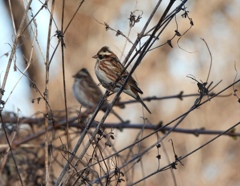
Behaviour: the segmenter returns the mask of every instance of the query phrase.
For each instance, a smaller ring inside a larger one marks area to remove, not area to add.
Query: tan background
[[[209,54],[205,45],[200,38],[204,38],[207,42],[213,57],[212,69],[209,81],[214,81],[214,84],[221,80],[224,80],[213,92],[217,92],[232,83],[236,74],[234,67],[235,62],[239,79],[240,61],[240,16],[239,11],[240,5],[239,1],[212,0],[214,1],[189,1],[186,9],[190,11],[189,16],[193,19],[194,25],[190,31],[178,42],[184,51],[177,46],[176,39],[172,41],[173,49],[166,45],[151,52],[146,56],[134,75],[144,93],[142,97],[175,95],[182,91],[186,94],[197,93],[197,83],[185,76],[191,74],[195,76],[197,80],[205,81],[208,73],[210,60]],[[121,30],[126,36],[129,31],[128,20],[130,12],[136,9],[143,11],[142,20],[131,30],[130,39],[134,41],[155,5],[156,1],[133,1],[125,0],[114,1],[110,0],[104,1],[85,1],[72,23],[64,38],[66,44],[65,55],[67,94],[68,106],[79,106],[72,95],[71,90],[73,80],[72,75],[76,73],[79,69],[84,67],[88,68],[93,77],[97,81],[94,71],[95,60],[91,58],[102,46],[107,45],[120,57],[126,40],[120,36],[116,37],[114,32],[105,30],[105,27],[96,21],[108,23],[112,28]],[[193,185],[197,186],[208,185],[236,185],[240,183],[239,164],[240,151],[239,144],[239,139],[235,140],[229,137],[223,136],[211,144],[190,156],[183,161],[184,166],[178,165],[174,171],[178,185],[188,186]],[[194,129],[203,127],[209,130],[225,130],[240,120],[240,109],[236,97],[232,96],[225,98],[216,98],[193,112],[184,120],[180,127]],[[153,114],[144,113],[150,123],[156,124],[161,121],[165,124],[183,113],[192,106],[195,98],[191,97],[181,101],[174,99],[146,102]],[[214,137],[210,135],[204,135],[197,137],[193,135],[172,133],[164,142],[168,156],[172,162],[174,157],[169,139],[174,141],[175,149],[178,156],[182,156]],[[50,103],[53,109],[64,110],[60,48],[50,69]],[[116,109],[123,118],[128,119],[133,123],[142,122],[142,108],[140,104],[130,104],[123,110]],[[149,178],[144,184],[148,185],[173,185],[173,179],[169,170]],[[123,133],[116,131],[116,147],[119,149],[132,142],[136,134],[135,130],[124,130]],[[142,158],[145,175],[157,169],[156,148]],[[40,58],[34,62],[33,67],[29,72],[31,77],[36,79],[38,85],[43,91],[43,73],[39,70],[39,66],[43,66],[44,61]],[[72,16],[79,2],[75,0],[66,1],[65,14],[65,26]],[[172,22],[160,39],[159,45],[173,36],[176,24]],[[189,27],[189,21],[178,16],[179,33],[183,33]],[[54,16],[60,26],[61,3],[56,3],[56,13]],[[160,149],[161,159],[161,166],[167,163],[167,158],[162,149]],[[135,170],[135,177],[142,177],[142,168],[139,164]],[[44,102],[35,105],[35,111],[44,111]],[[152,138],[142,143],[143,147],[151,144],[156,138]],[[157,16],[153,20],[153,26],[161,15],[162,11],[158,11]],[[131,45],[128,43],[123,55],[126,55]],[[234,93],[232,88],[227,90],[224,94]],[[122,100],[131,100],[128,96],[122,95]],[[115,117],[111,116],[107,121],[117,121]],[[37,92],[33,91],[31,97],[36,97]],[[43,24],[36,18],[38,25]],[[145,135],[150,131],[144,131]],[[236,88],[240,88],[239,83]],[[235,130],[239,131],[239,127]]]

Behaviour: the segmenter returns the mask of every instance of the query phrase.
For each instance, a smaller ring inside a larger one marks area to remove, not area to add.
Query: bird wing
[[[91,102],[95,104],[97,104],[99,102],[103,95],[101,91],[97,85],[94,82],[84,81],[83,80],[82,85],[84,88],[85,89],[86,89],[89,94],[90,95],[88,95]]]
[[[138,93],[143,94],[142,90],[137,86],[137,83],[135,79],[131,76],[130,76],[128,80],[128,83],[127,84],[132,88],[138,92]],[[124,69],[124,66],[120,63],[122,62],[118,61],[116,62],[114,59],[112,62],[114,65],[117,72],[117,76],[119,77]],[[125,71],[122,75],[122,77],[119,81],[118,83],[121,85],[123,85],[124,81],[124,80],[128,75],[129,73],[126,69]]]

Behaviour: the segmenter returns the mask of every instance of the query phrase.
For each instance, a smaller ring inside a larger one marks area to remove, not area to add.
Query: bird
[[[97,52],[98,53],[91,58],[93,58],[97,59],[94,69],[96,75],[102,86],[112,92],[118,92],[118,91],[123,84],[125,80],[129,73],[126,69],[123,73],[124,67],[116,55],[106,46],[104,46]],[[138,87],[136,80],[131,76],[130,76],[123,90],[123,92],[127,94],[135,99],[142,104],[147,111],[151,114],[151,112],[145,104],[139,95],[140,94],[138,93],[143,94],[142,90]]]
[[[73,86],[72,88],[73,94],[77,101],[84,107],[88,109],[93,112],[102,98],[103,96],[103,94],[98,85],[95,83],[90,74],[86,68],[81,68],[74,76],[73,74],[74,80]],[[101,108],[101,110],[105,112],[107,109],[109,105],[109,103],[105,100]],[[125,122],[112,108],[111,113],[114,114],[122,123],[126,123]]]

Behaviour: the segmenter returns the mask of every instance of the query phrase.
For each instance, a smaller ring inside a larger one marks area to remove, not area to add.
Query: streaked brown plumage
[[[87,69],[83,68],[78,73],[73,76],[75,78],[73,86],[73,92],[74,96],[81,105],[85,107],[91,111],[93,111],[96,107],[103,96],[103,94],[98,86],[94,81],[89,73]],[[103,110],[105,112],[109,105],[107,101],[105,101],[101,108],[101,110]],[[124,122],[118,114],[112,109],[111,112],[112,113],[122,122]]]
[[[118,92],[118,91],[123,84],[125,79],[129,73],[126,71],[123,73],[120,79],[117,83],[115,83],[116,81],[119,77],[124,69],[124,67],[121,63],[116,55],[106,46],[104,46],[99,50],[97,54],[92,57],[98,60],[97,61],[95,65],[95,72],[97,77],[102,85],[107,89],[113,92]],[[124,92],[132,97],[141,103],[149,113],[151,113],[150,111],[138,94],[138,93],[143,94],[142,90],[137,86],[137,83],[131,76],[128,80],[128,81],[123,90],[123,92]]]

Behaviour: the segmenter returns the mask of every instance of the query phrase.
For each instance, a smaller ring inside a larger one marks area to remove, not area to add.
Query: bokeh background
[[[189,73],[199,81],[206,81],[211,59],[206,46],[201,38],[205,40],[210,48],[213,59],[209,82],[214,81],[213,85],[222,80],[222,81],[213,91],[218,92],[233,82],[236,75],[239,80],[240,64],[240,0],[214,0],[210,1],[189,1],[186,6],[194,25],[181,39],[178,44],[176,39],[172,41],[173,49],[167,44],[148,53],[141,64],[134,73],[134,77],[143,91],[143,97],[175,95],[182,91],[186,94],[196,93],[198,89],[195,81],[186,77]],[[103,45],[109,46],[122,61],[132,45],[124,38],[109,30],[107,31],[102,23],[106,23],[116,30],[119,30],[134,41],[146,22],[157,1],[153,0],[146,1],[140,0],[131,1],[127,0],[107,0],[103,1],[93,0],[84,2],[70,26],[64,37],[65,45],[65,65],[68,106],[78,109],[79,105],[72,94],[73,75],[80,69],[84,67],[88,69],[93,77],[97,81],[94,72],[95,59],[91,59]],[[188,186],[193,185],[236,185],[240,183],[239,163],[240,152],[239,139],[235,140],[230,137],[223,136],[187,158],[183,162],[184,166],[179,165],[174,171],[178,185]],[[225,130],[240,121],[240,108],[236,97],[232,96],[214,99],[190,114],[179,127],[193,129],[204,128],[208,130]],[[146,102],[152,113],[151,115],[144,111],[140,104],[128,104],[125,109],[113,108],[125,119],[129,119],[133,123],[142,123],[142,116],[147,117],[149,123],[157,124],[161,121],[167,123],[183,113],[192,106],[196,98],[190,97],[182,100],[174,99]],[[30,88],[28,79],[23,77],[11,95],[10,93],[21,75],[19,71],[15,71],[12,67],[3,99],[6,100],[10,96],[3,111],[19,112],[20,115],[29,116],[37,112],[44,112],[44,102],[32,103],[32,99],[40,96],[35,90]],[[44,79],[45,75],[44,58],[46,50],[49,14],[48,9],[42,9],[35,19],[35,23],[37,27],[39,47],[35,44],[36,48],[32,63],[26,75],[35,81],[40,90],[44,91]],[[0,8],[1,13],[0,22],[0,77],[2,82],[14,36],[14,31],[8,1],[0,1]],[[51,108],[55,110],[64,110],[64,104],[61,59],[61,51],[59,47],[50,68],[50,78],[49,95]],[[176,152],[180,156],[189,152],[214,137],[213,135],[201,135],[197,137],[193,135],[172,133],[163,144],[171,161],[174,161],[174,156],[169,139],[173,140]],[[18,67],[23,70],[26,64],[24,57],[28,58],[31,45],[31,33],[29,29],[21,39],[15,60]],[[147,174],[157,169],[156,151],[150,151],[142,160],[143,166],[135,166],[136,177],[142,177],[143,171]],[[169,171],[155,175],[138,185],[173,185],[173,179]],[[124,132],[116,132],[116,147],[120,149],[131,143],[137,133],[135,130],[124,130]],[[57,1],[54,15],[55,23],[51,37],[52,52],[58,40],[54,35],[56,30],[61,28],[60,23],[62,11],[62,3]],[[24,1],[12,1],[13,16],[17,29],[19,25],[24,11]],[[66,1],[64,26],[68,23],[80,2],[76,0]],[[176,29],[176,24],[173,20],[157,42],[160,46],[173,36]],[[138,9],[137,14],[143,12],[140,22],[130,29],[128,20],[130,13]],[[178,15],[177,20],[179,33],[184,33],[190,26],[189,21]],[[160,9],[150,25],[155,25],[169,1],[163,1]],[[42,6],[40,1],[34,0],[30,10],[34,15]],[[167,164],[167,155],[162,152],[161,165]],[[224,95],[233,94],[233,87],[223,93]],[[121,95],[121,100],[125,101],[132,99],[125,95]],[[110,115],[107,120],[113,122],[118,120]],[[151,144],[151,140],[143,142],[143,147]],[[147,135],[150,131],[145,130],[143,135]],[[238,83],[235,87],[239,90],[240,86]],[[96,118],[101,119],[102,113]],[[235,131],[240,131],[238,126]]]

